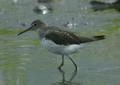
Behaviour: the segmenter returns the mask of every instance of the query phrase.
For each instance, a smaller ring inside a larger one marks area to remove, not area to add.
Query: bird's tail
[[[93,37],[95,41],[97,40],[101,40],[105,39],[105,35],[101,35],[99,36],[95,36]]]
[[[101,11],[106,9],[113,8],[113,4],[111,3],[107,3],[99,1],[91,1],[90,4],[92,5],[92,9],[95,11]]]
[[[105,39],[105,35],[98,35],[100,36],[95,36],[87,38],[83,37],[83,39],[81,36],[79,43],[86,43],[96,41]]]

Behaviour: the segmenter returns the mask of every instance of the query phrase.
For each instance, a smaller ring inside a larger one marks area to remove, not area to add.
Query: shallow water
[[[120,57],[120,29],[120,13],[113,10],[107,10],[100,12],[93,12],[89,3],[89,0],[56,0],[52,4],[54,11],[45,15],[39,14],[34,14],[33,9],[38,3],[32,0],[20,0],[15,4],[13,4],[12,0],[0,0],[0,18],[1,16],[0,23],[0,85],[120,85],[120,61],[119,63]],[[72,22],[72,18],[74,18],[74,23],[78,24],[74,28],[69,30],[81,35],[88,36],[104,34],[106,35],[106,39],[98,42],[89,43],[77,53],[71,56],[75,61],[78,67],[78,71],[76,76],[71,80],[74,75],[74,68],[71,62],[65,57],[65,65],[61,73],[57,68],[61,61],[61,57],[57,55],[50,53],[45,49],[40,46],[40,42],[36,33],[34,32],[29,32],[24,34],[20,36],[17,36],[17,33],[28,27],[33,20],[38,19],[42,20],[50,25],[60,26],[61,27],[68,22]],[[26,26],[22,26],[23,22]],[[63,76],[65,80],[63,84]]]

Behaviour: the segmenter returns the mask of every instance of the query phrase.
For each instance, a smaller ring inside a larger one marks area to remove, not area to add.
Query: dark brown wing
[[[57,44],[64,45],[77,44],[88,42],[93,41],[93,39],[83,37],[79,37],[76,35],[70,32],[61,30],[48,30],[45,36],[45,38],[51,40]]]

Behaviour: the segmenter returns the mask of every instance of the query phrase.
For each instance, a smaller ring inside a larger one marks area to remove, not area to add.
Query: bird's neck
[[[40,39],[44,38],[45,36],[45,34],[46,30],[45,30],[41,28],[37,30],[38,35]]]

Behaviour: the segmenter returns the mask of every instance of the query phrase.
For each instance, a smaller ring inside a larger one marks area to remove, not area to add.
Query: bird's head
[[[40,20],[36,20],[32,22],[30,27],[27,29],[17,34],[18,36],[28,31],[33,31],[41,28],[42,27],[46,26],[46,24]]]

